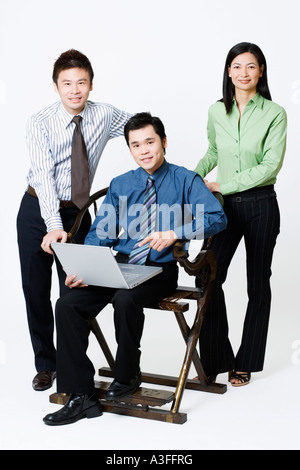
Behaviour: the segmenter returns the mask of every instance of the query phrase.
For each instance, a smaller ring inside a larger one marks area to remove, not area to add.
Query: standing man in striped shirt
[[[81,116],[81,130],[86,148],[88,160],[89,187],[91,187],[101,155],[109,139],[123,135],[124,126],[130,117],[129,113],[120,110],[111,105],[89,101],[89,94],[93,87],[93,70],[89,59],[79,51],[72,49],[63,53],[55,62],[52,76],[55,88],[61,100],[33,115],[29,121],[27,132],[27,141],[30,158],[30,167],[27,179],[28,187],[22,199],[17,219],[18,240],[23,290],[26,303],[29,329],[35,358],[35,365],[37,372],[32,384],[35,390],[45,390],[51,387],[56,376],[56,352],[53,341],[54,324],[51,300],[51,283],[53,256],[50,245],[53,241],[65,242],[69,231],[79,210],[72,200],[71,189],[71,158],[72,142],[75,125],[73,121],[74,116]],[[76,243],[82,243],[90,227],[90,217],[87,213]],[[65,274],[56,260],[61,296],[67,289],[65,285]]]

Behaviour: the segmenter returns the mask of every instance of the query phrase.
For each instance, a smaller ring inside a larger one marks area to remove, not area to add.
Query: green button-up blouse
[[[205,155],[199,162],[195,171],[203,178],[217,166],[217,176],[216,180],[220,185],[220,189],[223,195],[231,194],[259,186],[274,184],[278,173],[282,165],[286,147],[287,119],[285,110],[277,104],[256,94],[247,104],[241,117],[235,100],[230,114],[226,114],[225,106],[221,101],[212,105],[209,110],[207,129],[209,147]]]

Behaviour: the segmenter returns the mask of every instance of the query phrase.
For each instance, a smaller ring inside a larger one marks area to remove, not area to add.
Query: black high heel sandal
[[[251,377],[251,373],[249,372],[239,372],[233,371],[230,376],[230,380],[229,380],[232,386],[236,387],[243,386],[249,384]],[[231,380],[233,379],[238,380],[238,382],[236,383],[232,383]]]

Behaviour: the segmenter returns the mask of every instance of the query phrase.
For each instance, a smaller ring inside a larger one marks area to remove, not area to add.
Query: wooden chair
[[[95,382],[104,411],[179,424],[183,424],[187,419],[187,414],[179,411],[184,389],[190,389],[200,391],[222,394],[226,392],[228,386],[217,383],[210,383],[204,372],[196,347],[216,271],[216,264],[213,252],[207,249],[201,250],[194,260],[190,261],[184,247],[185,241],[177,241],[173,248],[173,256],[178,263],[190,276],[197,277],[201,280],[201,288],[179,286],[173,295],[147,307],[150,308],[174,312],[177,322],[186,345],[185,353],[180,372],[178,377],[142,372],[142,382],[171,387],[175,387],[175,391],[153,389],[141,387],[132,395],[114,402],[106,401],[104,396],[110,382]],[[90,321],[90,327],[96,338],[103,352],[109,367],[103,367],[99,369],[99,376],[104,377],[113,377],[114,359],[97,320]],[[86,205],[79,213],[72,228],[68,234],[68,242],[72,243],[86,210],[107,192],[108,188],[105,188],[92,195]],[[189,300],[194,300],[196,304],[196,311],[192,326],[189,327],[184,315],[189,309]],[[49,397],[52,403],[65,404],[68,397],[64,394],[54,394]],[[197,372],[198,379],[189,379],[188,376],[192,362]],[[214,193],[218,200],[223,204],[222,194]],[[171,403],[170,409],[163,409],[162,406]],[[210,239],[206,247],[209,248]]]

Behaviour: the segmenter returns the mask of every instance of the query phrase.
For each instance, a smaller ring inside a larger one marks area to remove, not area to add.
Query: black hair
[[[93,81],[94,73],[91,64],[89,60],[85,55],[75,49],[71,49],[61,54],[54,64],[52,78],[55,84],[57,85],[58,76],[61,71],[73,68],[80,68],[86,70],[89,74],[91,85]]]
[[[142,112],[136,114],[129,119],[124,128],[124,134],[128,147],[129,145],[129,132],[132,130],[137,130],[146,127],[150,125],[153,126],[155,133],[159,135],[163,146],[163,141],[166,137],[165,130],[164,126],[161,120],[157,117],[152,116],[150,112]]]
[[[260,48],[256,45],[252,43],[248,42],[242,42],[232,47],[229,52],[226,59],[223,78],[223,97],[222,102],[223,100],[227,113],[230,113],[232,108],[232,102],[235,92],[235,88],[230,77],[228,75],[228,69],[235,57],[246,52],[253,54],[256,58],[260,67],[263,65],[264,67],[262,77],[260,77],[257,86],[257,92],[262,96],[267,99],[271,100],[271,96],[268,84],[267,73],[267,65],[265,57],[263,53]]]

